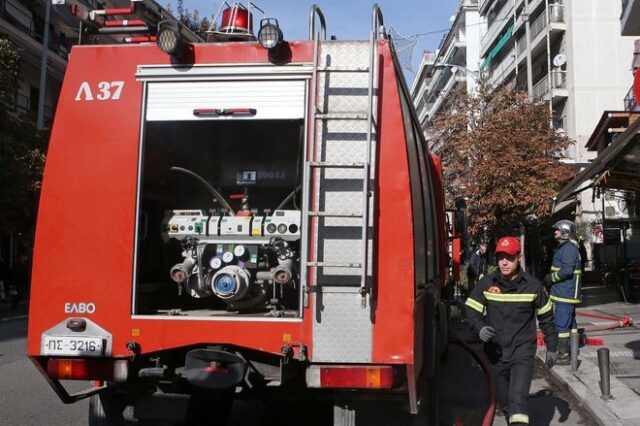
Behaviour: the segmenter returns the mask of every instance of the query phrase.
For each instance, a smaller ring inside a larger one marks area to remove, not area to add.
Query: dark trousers
[[[555,301],[554,304],[554,319],[559,338],[569,338],[571,330],[577,328],[577,325],[575,313],[575,306],[574,304],[559,302]]]
[[[504,413],[509,419],[509,423],[529,423],[527,402],[531,383],[533,378],[534,362],[533,357],[529,358],[518,358],[511,361],[498,361],[493,367],[496,387],[497,399]]]

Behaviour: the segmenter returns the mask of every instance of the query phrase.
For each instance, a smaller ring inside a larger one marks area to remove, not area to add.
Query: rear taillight
[[[47,362],[47,374],[52,378],[60,380],[100,380],[122,382],[127,381],[129,364],[127,360],[82,359],[49,359]]]
[[[392,387],[394,375],[393,367],[389,366],[368,366],[334,365],[328,366],[315,365],[308,367],[306,374],[307,387],[318,388],[359,388],[382,389],[388,389]]]

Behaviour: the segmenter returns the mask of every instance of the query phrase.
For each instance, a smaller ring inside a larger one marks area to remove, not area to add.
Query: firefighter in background
[[[573,223],[568,220],[560,220],[553,225],[554,237],[559,244],[555,251],[550,271],[545,278],[545,283],[550,289],[551,298],[554,304],[554,310],[555,324],[558,335],[558,348],[559,354],[558,365],[568,365],[570,361],[570,332],[577,332],[577,325],[575,317],[575,306],[581,302],[580,288],[582,271],[582,263],[578,244],[575,240],[575,229]]]
[[[484,350],[492,364],[497,388],[497,398],[509,425],[520,425],[529,423],[527,402],[534,369],[534,358],[537,344],[536,333],[536,316],[544,335],[547,346],[546,363],[551,367],[557,359],[557,338],[554,328],[552,303],[542,283],[522,270],[518,264],[521,250],[519,239],[512,237],[504,237],[499,240],[495,251],[498,262],[498,270],[480,280],[465,303],[466,307],[467,317],[473,329],[484,343]]]
[[[487,245],[484,241],[479,244],[478,249],[471,254],[467,271],[469,287],[468,286],[470,293],[477,282],[483,278],[487,271]]]

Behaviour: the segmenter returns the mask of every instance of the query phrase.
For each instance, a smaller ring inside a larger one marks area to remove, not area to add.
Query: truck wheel
[[[122,410],[118,410],[117,405],[111,395],[104,393],[102,394],[94,395],[90,398],[88,422],[89,426],[122,426],[125,424],[122,414]]]

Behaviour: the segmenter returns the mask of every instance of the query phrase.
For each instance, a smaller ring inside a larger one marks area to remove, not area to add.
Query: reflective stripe
[[[544,314],[548,312],[552,309],[552,303],[550,299],[549,299],[545,305],[541,308],[537,310],[537,315],[539,316]]]
[[[582,270],[574,270],[574,274],[578,275],[582,274]]]
[[[514,414],[509,417],[509,423],[524,423],[528,424],[529,422],[529,416],[525,414]]]
[[[559,332],[558,335],[559,338],[569,338],[570,336],[570,332]]]
[[[576,277],[575,289],[574,294],[574,299],[578,299],[578,291],[580,283],[580,275],[579,273]]]
[[[553,282],[557,282],[559,281],[559,277],[557,272],[553,272],[551,275],[552,279]]]
[[[479,312],[479,313],[483,313],[484,311],[484,305],[470,297],[466,299],[465,305]]]
[[[552,266],[551,269],[551,271],[557,271],[561,269],[562,268],[558,267]]]
[[[500,294],[487,292],[483,292],[484,296],[488,300],[500,302],[532,302],[537,298],[537,294],[520,293],[516,294]]]
[[[577,299],[572,299],[564,298],[552,295],[549,297],[555,302],[559,302],[573,304],[578,304],[582,302],[576,298]]]
[[[576,328],[572,329],[571,328],[571,333],[578,333],[578,329],[574,329]]]

